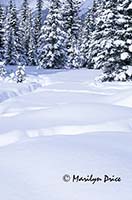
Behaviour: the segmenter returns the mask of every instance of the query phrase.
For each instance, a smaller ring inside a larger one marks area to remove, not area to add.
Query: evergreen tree
[[[39,54],[38,51],[39,46],[40,34],[42,26],[42,12],[43,4],[43,0],[37,0],[37,4],[36,6],[37,12],[34,22],[34,42],[36,53],[37,56]],[[36,65],[38,62],[38,57],[36,57],[37,61],[36,59]]]
[[[17,83],[22,83],[25,79],[26,75],[25,70],[25,66],[18,65],[20,66],[17,67],[16,74],[16,79]]]
[[[23,56],[25,60],[25,64],[28,65],[29,63],[29,56],[28,58],[29,47],[30,41],[29,43],[30,37],[30,28],[31,30],[30,24],[31,26],[30,21],[30,11],[29,7],[28,0],[23,0],[23,2],[21,10],[20,28],[21,32],[21,38],[22,36],[21,40],[22,40],[21,42],[23,46]]]
[[[23,41],[23,39],[25,35],[23,28],[23,26],[22,26],[20,21],[19,20],[19,25],[16,37],[16,41],[17,47],[16,45],[17,53],[17,64],[21,63],[22,65],[26,65],[27,63],[27,59],[26,52],[24,48]]]
[[[93,5],[92,10],[94,25],[93,23],[94,27],[94,31],[95,30],[97,21],[98,21],[99,16],[100,17],[102,11],[103,1],[105,0],[93,0]]]
[[[0,60],[1,62],[4,58],[5,49],[4,46],[5,41],[5,37],[3,36],[5,36],[4,32],[5,34],[5,26],[4,28],[5,22],[5,14],[4,9],[0,4]]]
[[[101,15],[101,20],[99,20],[98,29],[98,33],[96,33],[96,35],[100,33],[99,41],[100,47],[99,45],[98,50],[94,59],[93,58],[96,67],[94,68],[103,68],[104,73],[108,74],[109,80],[111,80],[111,76],[117,65],[118,64],[116,60],[118,55],[116,53],[116,46],[113,42],[117,39],[116,35],[117,29],[117,22],[119,15],[117,9],[117,0],[111,1],[113,0],[105,0],[104,2],[102,16]]]
[[[5,56],[6,64],[16,64],[17,62],[17,56],[16,45],[17,47],[16,40],[17,23],[16,12],[15,5],[11,2],[13,1],[11,0],[10,1],[7,14],[5,29]]]
[[[63,16],[64,22],[64,29],[66,33],[66,40],[67,58],[67,67],[72,68],[80,67],[80,57],[79,44],[79,40],[80,22],[81,22],[79,16],[80,1],[78,0],[66,0],[64,3],[64,12]]]
[[[44,25],[41,30],[40,45],[40,50],[39,48],[40,53],[39,62],[40,66],[44,68],[63,68],[64,66],[65,55],[64,40],[63,21],[62,15],[60,7],[61,5],[60,1],[56,0],[52,0],[50,6],[48,15]]]
[[[37,57],[36,52],[37,54],[36,49],[38,47],[35,46],[34,35],[33,26],[32,19],[32,15],[30,10],[30,20],[29,29],[30,27],[29,32],[29,42],[28,55],[29,65],[36,65],[37,63]]]
[[[130,0],[122,1],[124,0],[119,0],[118,3],[118,8],[117,8],[120,14],[120,19],[118,21],[118,28],[119,26],[118,35],[120,36],[120,40],[122,45],[119,46],[121,46],[120,57],[120,66],[121,66],[127,69],[128,68],[131,66],[132,66],[132,4]],[[125,77],[128,78],[130,77]]]
[[[126,42],[127,40],[128,50],[129,48],[130,60],[129,65],[131,65],[132,67],[132,3],[130,0],[126,1],[129,3],[126,5],[126,12],[128,19],[128,23],[129,21],[127,29],[127,34],[125,34],[126,39],[127,38]]]
[[[89,9],[83,24],[82,31],[80,37],[81,54],[82,58],[82,67],[90,68],[89,65],[89,49],[91,36],[94,30],[94,21],[92,9]]]
[[[103,38],[101,42],[101,50],[98,54],[97,65],[102,67],[103,69],[104,75],[103,79],[104,81],[109,80],[107,81],[120,80],[124,80],[129,79],[129,77],[126,72],[130,64],[131,64],[130,53],[128,53],[128,44],[129,38],[131,41],[131,22],[131,18],[132,17],[127,15],[127,8],[126,10],[124,5],[123,10],[120,10],[120,7],[123,6],[118,0],[112,1],[109,0],[104,7],[104,9],[108,11],[106,12],[105,10],[103,17],[105,20],[103,34],[104,32]],[[126,1],[125,0],[125,4],[123,3],[125,5]]]
[[[7,72],[5,66],[5,62],[4,61],[0,61],[0,79],[6,78],[5,77]]]
[[[42,25],[42,13],[43,1],[41,0],[37,0],[37,6],[36,4],[37,13],[35,17],[34,30],[35,44],[38,49],[38,45],[40,34],[41,29]]]
[[[86,67],[90,69],[98,69],[99,67],[96,63],[97,55],[100,51],[100,40],[102,39],[103,35],[103,29],[102,27],[104,23],[103,14],[102,16],[103,10],[103,1],[99,0],[95,0],[93,4],[93,8],[92,8],[90,13],[89,14],[88,22],[87,23],[89,27],[90,31],[89,39],[88,41],[88,45],[86,47],[86,52],[87,50],[86,57]]]

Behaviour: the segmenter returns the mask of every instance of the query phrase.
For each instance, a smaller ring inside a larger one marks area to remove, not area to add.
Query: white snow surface
[[[28,75],[24,83],[18,84],[10,80],[0,81],[0,189],[1,187],[0,198],[3,200],[42,200],[46,199],[53,200],[81,200],[85,199],[102,200],[125,200],[132,200],[132,195],[131,189],[132,187],[132,91],[132,82],[122,83],[117,82],[111,83],[102,83],[95,81],[96,77],[100,75],[100,71],[96,71],[83,69],[79,70],[37,70],[33,67],[27,68],[26,69]],[[72,181],[65,183],[62,178],[65,174],[74,175],[79,175],[85,177],[91,173],[96,177],[102,177],[105,175],[121,177],[121,183],[114,182],[105,184],[102,182],[93,184],[89,182],[72,183]]]

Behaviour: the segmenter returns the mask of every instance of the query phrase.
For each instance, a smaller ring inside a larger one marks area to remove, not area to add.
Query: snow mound
[[[50,199],[51,200],[84,199],[88,196],[90,199],[99,200],[123,199],[131,200],[132,176],[131,170],[132,162],[132,95],[132,86],[131,82],[126,82],[102,83],[94,80],[100,75],[100,71],[86,70],[42,70],[37,71],[33,68],[29,69],[30,72],[25,83],[19,84],[2,81],[0,83],[0,96],[1,100],[0,107],[0,174],[1,196],[2,200],[25,200],[29,199],[36,200]],[[121,177],[121,183],[114,182],[105,184],[103,182],[94,184],[94,185],[89,182],[73,183],[72,178],[73,174],[85,177],[92,174],[96,177],[110,176]],[[71,177],[70,182],[63,182],[63,176],[68,173]]]

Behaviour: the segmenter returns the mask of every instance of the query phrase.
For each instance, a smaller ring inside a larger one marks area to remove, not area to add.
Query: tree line
[[[35,13],[31,11],[27,0],[23,0],[23,2],[20,10],[17,10],[14,2],[10,0],[7,10],[0,5],[0,60],[4,60],[7,65],[35,65],[45,69],[66,68],[70,69],[75,68],[102,69],[103,71],[102,81],[125,80],[131,80],[132,77],[128,70],[132,65],[132,4],[131,0],[94,0],[92,8],[88,8],[87,13],[84,17],[80,16],[80,10],[81,4],[80,0],[65,0],[63,3],[59,0],[51,0],[48,14],[45,21],[43,18],[43,0],[37,0]]]

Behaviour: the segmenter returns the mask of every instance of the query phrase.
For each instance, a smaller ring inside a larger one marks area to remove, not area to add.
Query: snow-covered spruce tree
[[[6,78],[5,77],[7,72],[5,66],[5,62],[4,61],[0,61],[0,79]]]
[[[17,83],[22,83],[25,79],[26,75],[25,70],[25,66],[23,66],[19,65],[16,71],[15,76],[16,74],[16,79]]]
[[[62,68],[64,67],[65,55],[64,33],[63,28],[63,19],[61,9],[61,4],[59,0],[51,0],[51,2],[48,15],[43,27],[42,26],[41,33],[40,42],[40,46],[39,53],[40,51],[39,60],[39,65],[43,68],[52,68],[50,69],[58,68]]]
[[[66,0],[65,2],[64,0],[63,11],[64,28],[66,35],[66,40],[67,58],[67,67],[70,68],[77,68],[81,67],[80,50],[79,43],[80,45],[79,40],[80,24],[81,23],[79,15],[79,9],[81,4],[79,0]]]
[[[118,0],[112,1],[109,0],[104,7],[105,10],[107,10],[106,14],[103,15],[105,21],[104,23],[104,27],[102,40],[100,44],[101,44],[101,52],[98,53],[98,57],[96,61],[97,65],[102,67],[103,69],[104,75],[102,79],[104,81],[114,81],[112,80],[124,81],[130,78],[127,74],[126,72],[131,62],[130,60],[130,56],[127,49],[127,43],[130,36],[130,40],[131,38],[131,29],[130,20],[128,23],[128,15],[126,18],[124,7],[122,11],[121,10],[119,6],[123,6],[122,5]]]
[[[16,45],[17,47],[16,40],[17,20],[16,15],[16,11],[15,6],[12,1],[13,0],[10,0],[8,9],[7,14],[7,16],[5,26],[5,58],[6,64],[10,64],[12,65],[17,63],[17,56]]]
[[[31,10],[30,13],[30,17],[29,32],[29,40],[28,55],[28,63],[31,67],[32,64],[33,66],[37,64],[37,57],[36,53],[37,55],[36,48],[34,38],[34,33],[33,28],[32,17]]]
[[[93,4],[93,6],[89,14],[89,18],[87,22],[88,25],[86,26],[90,26],[90,34],[88,39],[88,45],[86,42],[86,67],[90,69],[98,69],[99,67],[96,63],[97,55],[100,51],[100,40],[102,39],[103,35],[103,25],[104,21],[102,13],[104,11],[103,8],[103,1],[99,0],[95,0]]]
[[[19,25],[16,37],[16,43],[17,57],[17,64],[21,63],[22,65],[26,65],[27,61],[27,59],[23,43],[23,39],[25,34],[20,22],[19,21]]]
[[[1,62],[4,58],[5,49],[4,45],[5,41],[5,36],[4,38],[5,34],[5,26],[4,28],[5,24],[5,13],[4,9],[0,3],[0,60]]]
[[[122,0],[118,0],[118,5],[117,9],[118,9],[120,16],[119,20],[118,21],[118,31],[117,33],[119,37],[120,35],[120,39],[118,42],[118,49],[120,45],[120,61],[119,63],[121,67],[127,70],[131,65],[132,67],[132,2],[129,0],[124,1]],[[127,72],[122,73],[122,71],[116,78],[116,80],[124,80],[128,79],[128,80],[132,78],[132,75]]]
[[[20,23],[21,37],[22,35],[21,41],[22,39],[21,43],[23,44],[23,56],[25,60],[25,64],[27,65],[29,64],[29,60],[28,56],[29,48],[30,32],[31,29],[30,24],[30,11],[29,7],[28,0],[23,0],[23,3],[21,9]]]
[[[39,43],[40,37],[40,33],[42,25],[42,12],[43,4],[43,0],[37,0],[36,8],[37,12],[34,20],[34,41],[36,53],[37,56],[38,54]],[[37,64],[38,62],[38,57],[37,59]]]
[[[99,17],[100,17],[102,11],[103,1],[105,0],[93,0],[92,13],[94,21],[94,25],[93,23],[94,26],[94,30],[96,28],[96,24],[97,22]]]
[[[117,32],[118,26],[117,28],[117,23],[119,16],[119,14],[117,10],[117,0],[105,0],[103,6],[103,8],[101,18],[99,21],[98,28],[99,31],[98,34],[100,33],[101,35],[99,39],[99,44],[97,53],[93,60],[94,60],[96,69],[97,68],[102,68],[104,73],[106,74],[104,80],[107,80],[112,81],[114,78],[112,74],[119,66],[117,60],[119,60],[117,52],[117,48],[114,42],[116,39],[117,41]]]
[[[80,47],[81,47],[80,51],[82,59],[82,67],[90,68],[89,67],[89,48],[91,36],[94,30],[94,21],[92,9],[89,9],[87,13],[86,17],[83,23],[82,30],[80,36]]]
[[[127,40],[126,39],[128,47],[130,56],[130,62],[129,63],[132,67],[132,2],[129,0],[128,0],[128,4],[126,6],[126,11],[128,19],[129,24],[128,22],[127,33],[126,32],[125,37]]]

